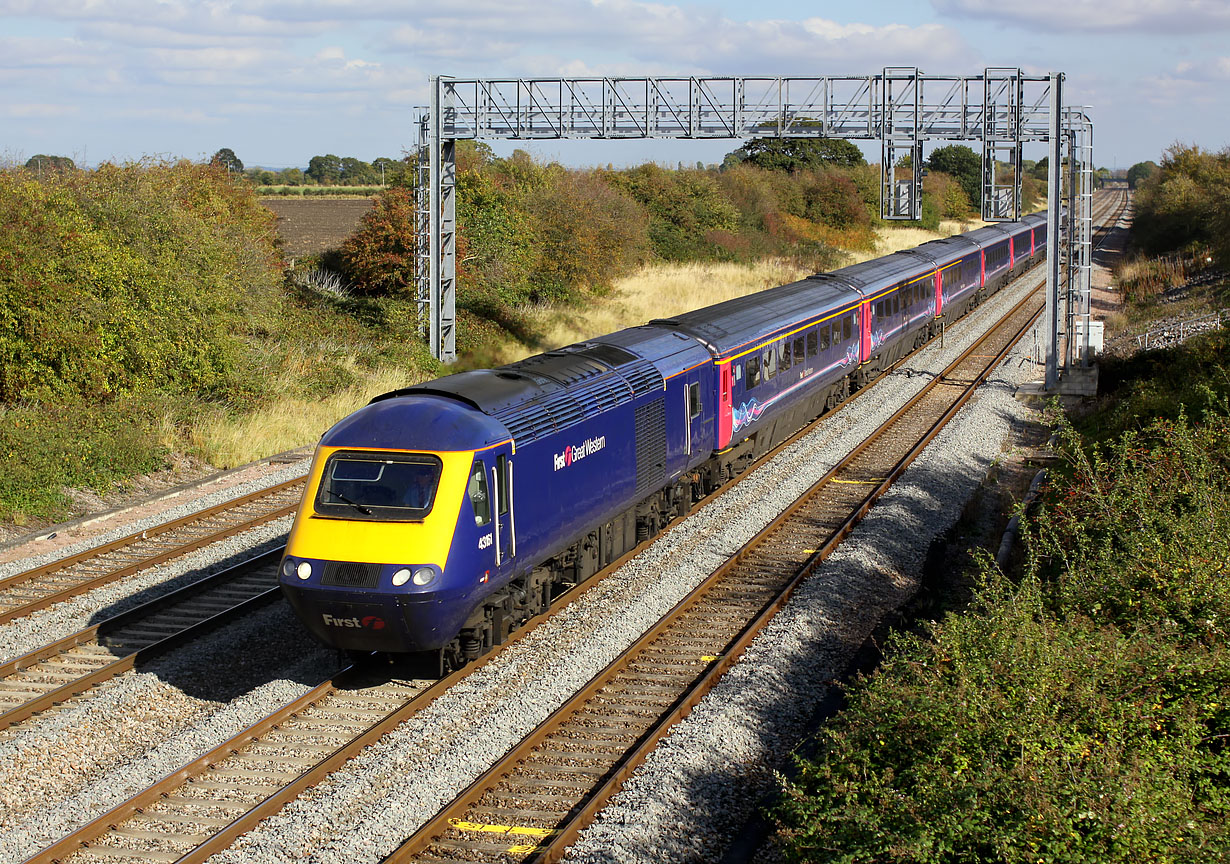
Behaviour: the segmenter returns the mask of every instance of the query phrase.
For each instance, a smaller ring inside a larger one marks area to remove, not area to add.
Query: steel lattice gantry
[[[1062,110],[1063,75],[1031,76],[1013,68],[989,68],[979,76],[925,75],[913,67],[888,67],[877,75],[801,77],[689,77],[477,79],[434,77],[430,81],[430,105],[420,118],[417,197],[420,324],[429,335],[434,355],[447,362],[455,358],[455,141],[459,139],[633,139],[656,138],[708,139],[766,137],[827,138],[882,141],[881,215],[887,219],[918,219],[921,213],[922,143],[935,140],[982,142],[984,220],[997,221],[1019,219],[1021,147],[1028,142],[1050,143],[1049,237],[1058,249],[1060,202],[1066,203],[1073,215],[1088,214],[1088,197],[1082,192],[1063,202],[1061,181],[1080,190],[1092,174],[1091,127],[1085,114]],[[1056,385],[1058,302],[1048,320],[1047,388]],[[1048,296],[1059,298],[1059,267],[1048,268]],[[1065,145],[1073,168],[1070,177],[1059,177]],[[1090,260],[1087,250],[1066,256],[1068,261]]]

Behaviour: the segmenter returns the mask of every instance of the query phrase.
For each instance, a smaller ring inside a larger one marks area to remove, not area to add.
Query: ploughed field
[[[327,250],[337,248],[357,227],[362,217],[372,208],[372,198],[277,198],[261,198],[261,202],[278,216],[277,230],[285,246],[285,255],[290,258],[319,254]]]

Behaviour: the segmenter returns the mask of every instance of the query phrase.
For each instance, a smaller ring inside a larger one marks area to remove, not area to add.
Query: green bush
[[[1224,373],[1216,386],[1176,382],[1220,366],[1219,336],[1179,350],[1157,365],[1119,370],[1115,391],[1129,411],[1144,410],[1140,392],[1164,416],[1110,436],[1097,415],[1082,420],[1101,440],[1083,439],[1075,426],[1060,424],[1068,470],[1056,472],[1036,516],[1025,519],[1026,571],[1021,585],[1012,585],[989,560],[981,560],[977,601],[925,632],[891,637],[881,669],[849,687],[849,707],[819,732],[817,757],[803,761],[778,810],[787,860],[850,862],[956,862],[1213,861],[1230,859],[1230,702],[1230,443],[1230,409]],[[1199,393],[1205,406],[1200,423],[1188,421],[1181,399]]]
[[[130,394],[157,391],[183,393],[215,386],[226,377],[244,336],[276,297],[281,279],[273,237],[273,217],[248,190],[227,181],[224,170],[183,162],[176,164],[101,165],[97,170],[45,175],[40,181],[26,172],[0,172],[0,346],[0,402],[82,399],[92,404]]]
[[[1224,650],[1182,650],[1165,635],[1144,631],[1128,635],[1078,618],[1060,622],[1043,614],[1040,590],[1032,581],[1017,591],[987,572],[981,614],[950,616],[928,638],[898,637],[882,670],[853,686],[848,708],[820,732],[820,755],[804,764],[780,809],[788,860],[839,862],[988,862],[1211,861],[1230,851],[1225,772],[1229,767],[1220,740],[1227,730],[1223,691],[1230,682],[1230,659]]]
[[[1220,329],[1196,336],[1177,347],[1137,353],[1125,358],[1107,355],[1099,359],[1099,408],[1072,421],[1083,436],[1097,443],[1116,439],[1126,431],[1139,430],[1154,419],[1177,421],[1185,409],[1192,417],[1201,418],[1207,411],[1218,411],[1230,396],[1230,330]]]
[[[1225,645],[1230,634],[1230,453],[1230,421],[1226,414],[1208,414],[1205,422],[1192,426],[1182,414],[1175,421],[1158,419],[1139,432],[1129,431],[1118,441],[1087,447],[1069,426],[1065,428],[1063,452],[1072,466],[1072,476],[1054,489],[1036,520],[1035,542],[1030,545],[1032,566],[1050,584],[1058,611],[1092,616],[1129,632],[1164,622],[1187,640]]]
[[[525,205],[534,225],[536,261],[528,278],[533,288],[531,299],[536,302],[573,302],[608,287],[614,279],[628,272],[647,257],[649,248],[644,211],[633,200],[610,186],[599,176],[591,172],[556,172],[549,184],[544,184],[529,194]]]
[[[1195,146],[1176,145],[1167,150],[1160,167],[1141,181],[1133,200],[1132,237],[1147,253],[1154,255],[1167,253],[1197,244],[1211,246],[1223,267],[1230,266],[1230,148],[1214,154]]]
[[[649,215],[648,236],[657,255],[668,261],[718,260],[729,258],[720,247],[708,241],[706,235],[715,231],[734,231],[738,227],[739,213],[723,193],[712,172],[690,169],[671,171],[652,164],[647,164],[619,172],[606,172],[605,179],[644,206]]]
[[[68,513],[69,500],[64,489],[78,487],[105,489],[126,478],[162,467],[167,452],[157,439],[157,425],[169,406],[157,399],[122,397],[103,406],[89,406],[78,404],[0,406],[0,450],[5,468],[0,473],[0,514],[22,525],[27,517],[58,518]]]

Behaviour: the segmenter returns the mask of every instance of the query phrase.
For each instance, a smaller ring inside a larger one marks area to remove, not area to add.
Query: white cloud
[[[1035,0],[1029,3],[1006,3],[1001,0],[931,0],[937,11],[954,16],[970,16],[1052,33],[1068,30],[1109,33],[1125,32],[1202,34],[1207,32],[1230,29],[1230,5],[1223,0],[1122,0],[1109,4],[1101,0]]]
[[[1223,82],[1230,81],[1230,57],[1218,57],[1198,62],[1185,62],[1178,64],[1171,78],[1196,82]]]

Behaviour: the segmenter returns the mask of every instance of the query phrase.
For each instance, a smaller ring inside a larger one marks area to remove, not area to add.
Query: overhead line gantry
[[[929,140],[982,142],[982,218],[988,221],[1012,221],[1021,217],[1021,154],[1024,143],[1049,143],[1048,248],[1062,253],[1048,256],[1045,385],[1049,391],[1058,385],[1060,336],[1075,333],[1074,315],[1084,314],[1085,347],[1079,362],[1087,362],[1091,243],[1092,125],[1085,111],[1063,107],[1064,74],[1026,75],[1018,68],[988,68],[974,76],[926,75],[914,67],[885,67],[880,74],[857,76],[736,77],[627,77],[490,79],[431,77],[430,104],[420,115],[417,190],[417,294],[421,326],[436,357],[448,363],[455,359],[456,223],[456,141],[462,139],[546,140],[555,139],[741,139],[760,137],[879,140],[881,144],[881,217],[913,221],[921,217],[923,143]],[[1060,244],[1060,208],[1067,205],[1072,227]],[[1064,368],[1073,363],[1074,339],[1065,338]]]

